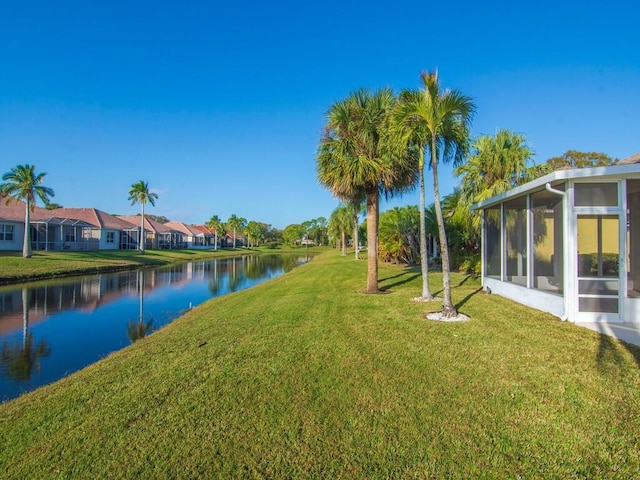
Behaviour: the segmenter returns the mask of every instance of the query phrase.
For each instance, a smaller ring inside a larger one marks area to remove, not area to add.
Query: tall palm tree
[[[206,224],[207,228],[208,228],[214,231],[214,250],[217,250],[218,238],[218,232],[223,230],[223,223],[218,215],[213,215]]]
[[[21,200],[25,202],[25,220],[23,250],[23,258],[30,258],[32,255],[30,233],[30,214],[35,208],[38,197],[45,205],[49,203],[49,198],[55,196],[53,189],[41,185],[47,173],[36,174],[34,165],[25,164],[16,166],[2,176],[4,183],[0,184],[0,196],[7,197],[6,203],[7,205],[13,200],[17,201]]]
[[[317,158],[317,173],[320,183],[332,191],[335,196],[347,202],[351,201],[364,191],[366,202],[368,249],[367,293],[378,293],[378,232],[379,200],[381,192],[388,196],[411,189],[415,181],[414,157],[405,152],[393,155],[389,147],[388,128],[389,116],[397,100],[390,89],[383,89],[374,93],[361,89],[343,100],[334,103],[327,112],[325,130],[319,146]]]
[[[446,163],[451,161],[458,165],[464,158],[468,150],[470,123],[475,112],[476,107],[471,98],[463,94],[458,89],[441,91],[437,71],[421,73],[421,91],[403,92],[401,104],[394,118],[405,125],[410,134],[409,138],[419,141],[422,146],[422,171],[424,167],[424,160],[428,154],[433,177],[434,200],[442,260],[443,280],[443,305],[442,316],[446,318],[454,317],[458,314],[451,299],[449,251],[440,199],[438,176],[438,166],[440,162]],[[426,255],[426,229],[421,218],[421,258]],[[423,216],[423,203],[421,199],[421,216]]]
[[[236,249],[236,234],[238,231],[242,231],[246,223],[246,219],[245,219],[234,214],[232,214],[227,221],[226,228],[233,231],[233,248]]]
[[[132,205],[140,202],[142,211],[141,218],[141,223],[139,239],[139,252],[144,253],[145,244],[144,223],[145,216],[144,211],[145,204],[148,202],[153,206],[155,205],[155,201],[159,196],[155,193],[150,191],[148,187],[148,183],[141,180],[132,185],[128,195]]]

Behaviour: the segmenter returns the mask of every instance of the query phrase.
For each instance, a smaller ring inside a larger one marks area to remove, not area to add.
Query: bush
[[[273,241],[265,244],[265,247],[269,249],[276,249],[280,247],[280,244],[277,242]]]

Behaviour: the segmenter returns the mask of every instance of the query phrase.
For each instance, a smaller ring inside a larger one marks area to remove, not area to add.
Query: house
[[[550,313],[571,322],[618,322],[640,324],[640,152],[613,166],[559,170],[477,204],[472,208],[482,216],[482,280],[485,290]]]
[[[119,219],[102,211],[92,208],[62,208],[51,210],[44,209],[36,206],[30,215],[31,241],[33,250],[91,250],[120,249],[125,241],[131,237],[137,239],[137,231],[139,227]],[[12,201],[7,205],[5,201],[0,202],[0,250],[21,250],[24,239],[24,225],[25,203],[21,201]]]
[[[184,241],[184,234],[166,225],[156,221],[145,215],[144,221],[145,239],[145,249],[167,249],[180,248]],[[141,216],[117,216],[121,219],[138,226],[139,231]]]
[[[202,230],[178,221],[172,221],[164,223],[164,225],[175,231],[183,233],[183,242],[181,248],[207,248],[205,234]]]

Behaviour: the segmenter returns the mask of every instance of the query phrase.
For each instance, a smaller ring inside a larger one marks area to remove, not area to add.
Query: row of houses
[[[36,207],[30,216],[30,228],[32,249],[53,251],[120,250],[138,249],[140,238],[141,216],[122,216],[112,215],[94,208],[61,208],[50,210]],[[207,248],[223,248],[234,244],[233,233],[216,236],[216,232],[203,225],[189,225],[175,220],[162,224],[145,215],[143,237],[146,249]],[[24,242],[25,224],[25,202],[11,200],[8,205],[5,198],[0,203],[0,250],[21,250]],[[235,240],[235,246],[245,246],[244,238],[237,236]]]

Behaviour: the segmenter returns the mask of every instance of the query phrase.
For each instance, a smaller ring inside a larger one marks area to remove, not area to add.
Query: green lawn
[[[331,251],[283,276],[249,290],[210,300],[162,330],[68,378],[0,406],[0,470],[8,478],[475,478],[634,478],[640,471],[640,350],[493,295],[483,295],[476,280],[453,274],[454,300],[472,321],[453,324],[423,321],[422,312],[439,307],[409,302],[421,291],[418,272],[396,266],[380,265],[381,286],[393,292],[385,295],[357,294],[365,285],[366,261],[358,262]],[[432,274],[432,287],[441,285],[441,275]]]

